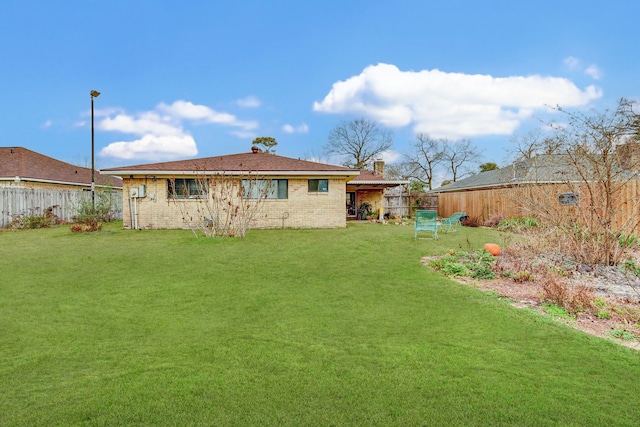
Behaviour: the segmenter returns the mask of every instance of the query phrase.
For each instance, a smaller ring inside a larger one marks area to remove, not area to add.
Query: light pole
[[[92,210],[95,214],[95,171],[94,148],[95,144],[94,139],[94,99],[100,95],[100,92],[95,90],[91,90],[90,94],[91,98],[91,182],[92,204]]]

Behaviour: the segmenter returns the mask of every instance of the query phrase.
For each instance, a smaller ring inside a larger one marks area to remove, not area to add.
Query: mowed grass
[[[253,230],[243,239],[195,239],[189,230],[125,231],[113,223],[97,234],[73,234],[66,228],[0,233],[0,425],[56,426],[153,425],[365,426],[414,425],[563,425],[637,425],[640,415],[640,355],[633,350],[587,335],[524,310],[517,309],[481,291],[444,279],[419,263],[422,256],[500,241],[493,230],[465,228],[458,234],[443,235],[439,241],[413,239],[412,227],[359,224],[335,230]]]

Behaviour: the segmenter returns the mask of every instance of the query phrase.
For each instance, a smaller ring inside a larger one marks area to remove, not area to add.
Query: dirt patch
[[[492,291],[504,298],[508,298],[513,306],[520,308],[530,308],[544,315],[543,304],[549,302],[549,294],[543,279],[553,273],[553,280],[569,290],[578,288],[587,290],[595,304],[588,308],[575,313],[575,320],[560,320],[575,328],[590,334],[615,341],[624,346],[640,350],[640,278],[618,267],[594,266],[584,266],[573,263],[556,255],[536,255],[533,260],[530,253],[524,254],[516,250],[505,249],[496,259],[490,268],[497,273],[495,279],[474,279],[463,277],[452,277],[453,280],[487,291]],[[430,261],[439,258],[431,256],[422,258],[422,263],[428,266]]]

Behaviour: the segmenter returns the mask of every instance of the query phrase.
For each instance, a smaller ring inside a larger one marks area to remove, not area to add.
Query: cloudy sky
[[[102,92],[94,101],[95,151],[98,168],[246,152],[255,136],[270,136],[278,139],[277,154],[303,159],[320,154],[331,129],[342,121],[363,117],[375,120],[394,133],[394,146],[384,157],[389,162],[400,160],[417,133],[454,140],[463,138],[471,140],[483,154],[482,160],[506,164],[512,138],[555,117],[549,106],[586,110],[613,108],[620,97],[640,99],[640,64],[638,54],[640,3],[633,1],[541,1],[533,2],[463,0],[444,2],[418,0],[264,1],[90,0],[3,0],[0,4],[0,94],[0,146],[21,146],[65,161],[86,165],[91,159],[91,89]]]

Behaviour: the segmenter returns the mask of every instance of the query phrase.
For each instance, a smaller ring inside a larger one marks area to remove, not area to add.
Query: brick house
[[[358,170],[279,156],[254,149],[252,152],[222,156],[103,169],[102,173],[123,177],[123,222],[125,228],[186,228],[177,203],[188,203],[192,200],[214,196],[198,188],[198,181],[209,176],[224,176],[239,182],[248,177],[257,179],[273,190],[265,200],[260,214],[253,224],[254,228],[330,228],[346,226],[345,203],[347,182],[360,174]],[[185,196],[179,196],[175,190],[178,185]]]
[[[52,214],[64,221],[71,221],[76,214],[78,205],[90,195],[92,184],[91,169],[72,165],[21,147],[0,147],[0,227],[9,226],[14,218],[26,215]],[[107,191],[118,192],[122,190],[122,179],[112,176],[107,176],[95,171],[95,192]],[[121,196],[118,194],[112,206],[113,217],[119,217]]]
[[[72,165],[21,147],[0,147],[0,186],[6,186],[26,188],[40,188],[66,190],[76,190],[91,189],[91,169]],[[95,170],[95,184],[97,188],[114,188],[118,189],[122,187],[122,180],[117,177],[104,175]]]

